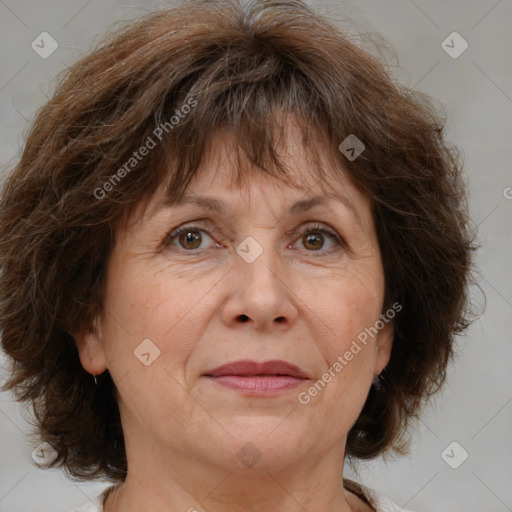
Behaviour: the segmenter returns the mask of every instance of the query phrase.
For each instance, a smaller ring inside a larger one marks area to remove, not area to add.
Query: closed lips
[[[309,377],[305,372],[296,366],[285,361],[277,360],[273,360],[260,363],[249,360],[241,360],[226,364],[205,373],[206,376],[214,377],[227,376],[277,376],[294,377],[300,379],[308,379]]]

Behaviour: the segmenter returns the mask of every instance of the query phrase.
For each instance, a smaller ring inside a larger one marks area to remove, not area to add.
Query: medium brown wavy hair
[[[468,215],[460,152],[444,140],[445,113],[430,97],[395,82],[382,60],[355,43],[340,28],[299,0],[261,0],[242,7],[237,0],[189,1],[145,15],[112,31],[101,45],[63,72],[52,98],[40,109],[27,134],[22,156],[6,178],[0,200],[0,324],[3,350],[9,357],[9,376],[2,389],[14,391],[16,399],[32,405],[36,436],[53,447],[58,455],[50,467],[61,466],[74,478],[125,480],[127,461],[114,383],[107,369],[97,382],[82,368],[72,332],[94,328],[94,319],[104,313],[102,298],[106,264],[115,242],[115,233],[136,205],[152,197],[163,184],[171,201],[179,201],[219,128],[228,128],[254,170],[293,183],[293,178],[276,153],[281,113],[293,113],[300,122],[302,143],[314,162],[321,152],[332,158],[331,180],[347,175],[371,201],[385,274],[385,311],[396,301],[403,307],[394,320],[394,341],[390,360],[378,385],[372,386],[360,415],[349,433],[346,451],[349,460],[371,458],[388,451],[405,453],[408,423],[445,380],[447,365],[456,352],[455,340],[472,322],[469,296],[475,235]],[[359,158],[348,158],[338,147],[351,134],[366,146]],[[325,178],[325,168],[312,164],[311,173],[319,180]],[[138,150],[151,139],[156,145],[142,157]],[[240,166],[237,177],[240,184],[246,175]]]

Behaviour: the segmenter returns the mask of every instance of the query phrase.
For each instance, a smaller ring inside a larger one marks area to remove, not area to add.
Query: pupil
[[[317,242],[317,244],[315,244],[315,239],[318,243],[318,241],[321,241],[319,236],[315,234],[309,234],[308,236],[307,234],[306,243],[308,244],[312,242],[313,246],[313,249],[318,250],[319,246]]]
[[[316,234],[307,234],[305,243],[311,246],[314,250],[318,250],[320,246],[319,241],[321,244],[321,237]],[[195,244],[199,241],[200,237],[194,234],[198,232],[192,232],[190,231],[183,234],[184,236],[184,244]]]
[[[197,242],[200,238],[199,236],[195,234],[197,232],[189,232],[191,231],[184,233],[184,243],[186,244],[190,244],[194,245],[195,243],[194,249],[198,245]]]

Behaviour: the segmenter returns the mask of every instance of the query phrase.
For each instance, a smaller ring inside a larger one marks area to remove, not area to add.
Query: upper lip
[[[272,376],[281,375],[294,377],[304,379],[309,379],[308,375],[302,370],[293,364],[280,360],[271,360],[259,363],[259,362],[248,360],[239,360],[221,366],[205,373],[206,376],[216,377],[229,375],[242,376],[267,375]]]

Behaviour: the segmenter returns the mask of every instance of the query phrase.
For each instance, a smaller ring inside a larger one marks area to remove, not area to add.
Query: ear
[[[377,376],[381,373],[388,363],[390,359],[394,335],[394,321],[390,320],[378,333],[376,339],[376,348],[377,352],[374,370],[374,375]]]
[[[92,326],[84,326],[79,330],[71,333],[75,341],[82,366],[85,370],[93,375],[97,375],[103,373],[107,368],[106,360],[100,324],[98,319],[95,319]]]

